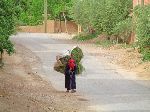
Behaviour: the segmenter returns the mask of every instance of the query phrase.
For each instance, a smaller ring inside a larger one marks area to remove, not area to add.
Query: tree
[[[124,23],[121,21],[124,21],[129,18],[130,11],[132,8],[132,0],[96,0],[79,0],[81,1],[74,0],[73,6],[72,9],[72,15],[74,20],[84,28],[84,31],[89,32],[89,29],[94,28],[99,34],[104,33],[109,36],[113,35],[115,32],[114,33],[114,28],[118,26],[117,24],[120,23]]]
[[[15,20],[16,20],[15,17],[16,12],[14,11],[16,10],[12,0],[1,0],[0,3],[0,62],[2,65],[3,54],[5,50],[7,50],[5,51],[9,54],[12,54],[14,51],[14,47],[12,46],[14,46],[10,40],[10,38],[9,38],[11,34],[15,31],[15,23],[16,25]]]
[[[146,5],[144,6],[136,6],[134,10],[134,13],[136,25],[135,32],[137,37],[138,43],[138,45],[140,49],[140,51],[143,55],[143,59],[146,60],[150,60],[150,17],[149,19],[150,11],[150,5]]]
[[[16,0],[18,1],[14,3],[21,9],[20,12],[20,18],[19,16],[20,24],[23,25],[35,25],[42,24],[43,20],[44,4],[44,0]]]
[[[67,21],[69,18],[69,13],[68,13],[70,9],[70,8],[72,5],[72,0],[49,0],[48,3],[48,12],[50,15],[51,19],[57,20],[58,18],[60,22],[60,33],[61,31],[61,21],[64,20],[65,22],[66,33],[68,31],[67,28]]]

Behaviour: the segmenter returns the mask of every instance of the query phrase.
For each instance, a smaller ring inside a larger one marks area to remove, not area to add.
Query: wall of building
[[[35,26],[21,26],[19,27],[19,31],[23,32],[36,33],[44,33],[44,25],[39,25]],[[49,20],[47,22],[47,33],[59,33],[60,32],[60,28],[59,21]],[[67,24],[68,33],[77,33],[78,28],[76,24],[74,22],[70,21],[68,21]],[[62,20],[61,25],[62,32],[63,32],[67,31],[65,29],[65,25],[63,21]]]
[[[135,5],[140,5],[142,2],[142,0],[133,0],[133,7],[137,6]],[[147,5],[145,4],[150,4],[150,0],[144,0],[144,4]]]

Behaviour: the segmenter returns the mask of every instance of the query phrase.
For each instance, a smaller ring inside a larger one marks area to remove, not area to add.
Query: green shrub
[[[143,57],[144,62],[145,61],[149,60],[150,62],[150,50],[146,50],[142,51]]]
[[[97,37],[98,35],[98,33],[91,34],[89,33],[82,33],[78,35],[73,38],[74,39],[78,41],[84,41],[92,39]]]
[[[113,34],[117,36],[117,38],[123,42],[123,43],[127,43],[128,39],[131,35],[132,31],[132,18],[127,18],[127,19],[122,21],[118,23],[117,24],[116,26],[113,30]]]
[[[134,15],[136,24],[136,34],[138,42],[139,47],[141,52],[143,55],[143,59],[146,60],[150,60],[150,16],[149,18],[150,14],[150,5],[145,5],[147,6],[139,6],[135,7],[134,11]]]
[[[14,5],[12,0],[0,0],[0,63],[2,63],[2,57],[5,50],[8,54],[12,54],[14,51],[14,46],[10,40],[10,35],[14,33],[15,31],[16,22],[16,18],[15,16],[16,12],[15,5]]]
[[[97,40],[96,45],[100,46],[99,45],[105,48],[108,48],[115,44],[113,41],[107,40],[101,40],[103,41],[98,41]]]

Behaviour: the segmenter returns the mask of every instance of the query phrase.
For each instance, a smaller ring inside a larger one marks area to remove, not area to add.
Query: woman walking
[[[65,72],[65,88],[68,90],[65,92],[69,92],[70,89],[72,93],[76,92],[76,80],[77,66],[75,63],[75,61],[72,56],[71,57],[66,65]]]

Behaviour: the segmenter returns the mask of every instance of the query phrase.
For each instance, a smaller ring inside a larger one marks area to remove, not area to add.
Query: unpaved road
[[[77,77],[77,95],[79,94],[85,97],[83,98],[78,98],[82,101],[88,101],[91,103],[87,106],[86,110],[93,110],[99,112],[150,112],[150,81],[148,81],[138,80],[138,79],[135,74],[124,70],[122,68],[112,65],[109,64],[105,62],[105,58],[98,56],[93,56],[99,52],[91,46],[80,45],[84,52],[85,56],[83,60],[83,63],[85,67],[86,71],[81,75]],[[56,56],[58,54],[64,50],[70,48],[75,45],[71,42],[66,39],[67,40],[64,40],[64,36],[56,34],[50,34],[52,35],[44,34],[21,33],[20,33],[12,38],[15,42],[20,44],[29,49],[37,56],[38,56],[42,63],[42,68],[43,76],[41,77],[46,77],[47,80],[51,82],[54,87],[59,91],[65,91],[64,88],[64,77],[62,74],[58,73],[53,70],[53,66],[55,62]],[[39,69],[35,67],[36,68],[32,68],[35,73]]]
[[[8,55],[5,55],[5,66],[1,69],[0,67],[0,112],[82,112],[86,111],[85,106],[88,103],[84,101],[81,101],[81,96],[77,96],[77,94],[70,94],[66,93],[63,91],[58,91],[54,89],[49,81],[46,81],[45,77],[44,76],[41,78],[42,73],[42,69],[41,62],[39,58],[35,56],[35,54],[28,49],[25,48],[19,44],[16,44],[16,52],[13,56],[9,57]],[[35,72],[35,68],[37,68],[36,70]]]

